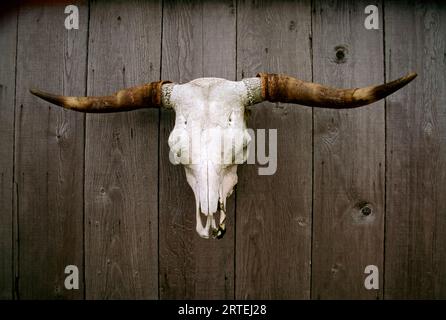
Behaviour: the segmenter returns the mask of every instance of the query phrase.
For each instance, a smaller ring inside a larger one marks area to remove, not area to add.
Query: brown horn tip
[[[363,100],[370,103],[382,99],[398,90],[406,85],[414,79],[417,75],[416,73],[412,72],[405,76],[385,84],[358,89],[352,96],[358,100],[358,102]]]
[[[30,89],[30,93],[44,100],[57,105],[59,106],[66,107],[65,104],[66,100],[65,97],[52,94],[36,89]]]

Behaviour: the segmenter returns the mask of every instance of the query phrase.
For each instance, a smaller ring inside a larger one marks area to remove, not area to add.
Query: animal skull
[[[237,164],[245,162],[247,158],[247,148],[251,138],[247,131],[244,115],[245,108],[254,99],[261,100],[260,79],[256,78],[237,82],[214,78],[201,78],[182,85],[164,85],[163,90],[163,100],[175,110],[176,115],[175,126],[169,137],[168,143],[174,158],[174,163],[182,163],[185,168],[187,180],[193,190],[196,201],[196,230],[201,237],[206,238],[210,236],[221,238],[225,232],[225,217],[226,199],[232,192],[233,188],[237,182]],[[220,213],[218,228],[215,220],[215,213]],[[205,215],[206,221],[204,228],[202,224],[201,214]]]
[[[225,232],[226,202],[237,182],[237,165],[247,160],[250,139],[245,122],[245,108],[263,101],[293,103],[313,107],[336,108],[351,108],[366,105],[383,98],[401,88],[416,77],[415,72],[383,85],[351,89],[336,89],[313,83],[308,83],[289,76],[260,73],[257,77],[234,81],[216,78],[199,78],[184,84],[175,84],[164,80],[128,89],[121,90],[111,96],[99,97],[67,97],[50,94],[36,90],[30,90],[34,95],[60,106],[82,112],[117,112],[149,107],[163,107],[172,109],[176,112],[175,126],[168,139],[171,162],[184,164],[187,180],[194,193],[196,201],[196,231],[203,238],[222,238]],[[219,215],[219,224],[215,222],[215,215]],[[202,215],[206,221],[203,227]]]

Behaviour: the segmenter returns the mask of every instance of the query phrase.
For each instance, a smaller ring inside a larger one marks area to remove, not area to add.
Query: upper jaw
[[[200,237],[207,239],[211,237],[214,239],[221,239],[226,232],[226,228],[225,224],[226,216],[225,208],[226,198],[222,201],[219,197],[217,208],[217,211],[219,211],[219,222],[217,226],[215,219],[215,212],[210,212],[207,214],[201,212],[200,204],[198,199],[196,205],[196,230]],[[204,227],[203,227],[201,215],[205,216],[206,222]]]
[[[217,175],[211,176],[213,183],[203,184],[197,183],[200,181],[197,177],[197,172],[192,171],[190,168],[186,168],[186,174],[188,181],[194,192],[196,203],[196,230],[200,237],[207,239],[212,238],[222,239],[226,231],[225,220],[226,222],[226,199],[232,194],[233,189],[237,182],[237,177],[236,172],[238,166],[234,165],[217,171]],[[200,193],[200,188],[204,185],[206,185],[206,187]],[[218,225],[216,222],[216,214],[218,217]],[[204,221],[204,225],[203,227],[202,216]]]

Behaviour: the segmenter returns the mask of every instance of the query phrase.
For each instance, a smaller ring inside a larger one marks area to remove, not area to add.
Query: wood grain
[[[310,108],[286,104],[263,103],[253,107],[248,126],[254,129],[277,129],[277,172],[270,176],[258,174],[259,165],[244,165],[239,168],[239,181],[237,189],[236,282],[236,299],[304,299],[310,297],[311,237],[312,144],[312,112]],[[311,26],[311,8],[310,1],[295,2],[255,1],[240,1],[238,5],[237,66],[238,79],[255,76],[257,72],[286,73],[311,82],[311,63],[310,48]]]
[[[382,299],[411,299],[446,298],[446,57],[446,4],[441,1],[378,1],[380,30],[365,30],[364,25],[366,1],[334,0],[270,1],[266,0],[174,1],[60,1],[41,5],[25,0],[17,11],[0,5],[0,299],[256,299]],[[278,170],[273,176],[259,176],[258,165],[240,165],[237,192],[228,199],[227,235],[221,241],[203,240],[195,232],[195,201],[182,167],[169,163],[167,139],[174,124],[173,111],[145,110],[119,114],[86,115],[58,108],[29,94],[30,87],[67,95],[108,94],[125,87],[163,79],[182,82],[205,76],[240,80],[261,71],[286,74],[336,87],[357,87],[390,81],[412,70],[420,74],[416,80],[383,101],[355,110],[312,109],[298,105],[263,103],[251,108],[250,129],[278,129]],[[64,268],[71,263],[80,267],[80,291],[64,289]],[[80,30],[64,29],[65,5],[76,4],[80,10]],[[379,291],[364,289],[366,265],[377,265],[380,273]]]
[[[235,228],[234,209],[234,197],[228,199],[227,208],[227,233],[222,240],[206,240],[199,237],[195,231],[195,201],[192,190],[187,183],[183,166],[173,166],[169,161],[167,139],[174,125],[174,112],[162,110],[160,127],[160,183],[159,187],[160,201],[160,298],[165,299],[230,299],[234,297],[234,232]],[[236,29],[235,1],[179,1],[164,3],[162,78],[178,82],[185,82],[201,77],[219,77],[235,80]]]
[[[13,271],[13,171],[14,127],[15,74],[16,60],[17,20],[17,8],[3,4],[0,7],[0,47],[2,51],[0,59],[0,299],[12,299],[14,278]]]
[[[388,163],[387,186],[385,299],[446,299],[446,124],[446,93],[445,89],[446,77],[446,4],[441,1],[418,2],[414,1],[406,1],[402,3],[386,2],[385,8],[386,42],[386,65],[387,79],[391,79],[402,73],[412,70],[418,73],[418,78],[407,87],[387,99],[387,155]]]
[[[158,221],[157,214],[158,160],[158,110],[146,110],[127,113],[88,115],[86,122],[85,185],[86,293],[87,299],[153,299],[158,297],[158,256],[157,235]],[[88,95],[110,94],[122,88],[158,80],[160,69],[161,7],[160,2],[131,1],[97,2],[92,0],[90,10],[90,23],[88,73]]]
[[[382,271],[380,275],[380,290],[366,290],[364,286],[365,270],[366,265],[374,265],[383,270],[384,207],[385,181],[385,132],[384,101],[380,101],[368,106],[352,110],[314,109],[314,194],[312,299],[382,299]],[[315,1],[313,15],[313,60],[314,82],[337,87],[357,87],[384,82],[383,49],[383,37],[382,24],[379,30],[367,30],[364,26],[365,15],[364,10],[369,1]],[[382,22],[381,3],[377,2]]]
[[[83,1],[71,1],[66,3],[60,2],[51,6],[39,6],[25,1],[20,8],[18,27],[16,101],[15,112],[15,168],[14,179],[17,186],[16,204],[18,227],[18,244],[16,249],[19,261],[16,267],[17,286],[16,290],[17,298],[24,299],[83,299],[83,183],[84,115],[64,110],[37,99],[29,93],[29,88],[36,87],[52,92],[80,95],[85,94],[85,86],[87,23],[88,9]],[[64,26],[65,15],[64,9],[67,4],[74,4],[78,6],[81,18],[79,30],[66,30]],[[77,265],[80,272],[80,290],[66,290],[64,286],[65,275],[64,270],[67,265]]]

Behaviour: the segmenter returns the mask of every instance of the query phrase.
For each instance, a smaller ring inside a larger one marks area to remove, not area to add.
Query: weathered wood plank
[[[367,265],[376,265],[381,272],[383,266],[385,145],[384,101],[380,101],[369,106],[352,110],[314,109],[314,189],[312,299],[348,298],[376,299],[382,297],[382,272],[380,278],[380,290],[366,290],[364,286],[364,270]],[[370,1],[321,1],[314,1],[313,22],[313,70],[315,82],[338,87],[357,87],[384,82],[382,23],[379,30],[367,30],[364,26],[365,15],[364,10]],[[382,8],[380,3],[376,1],[382,22]]]
[[[386,48],[386,68],[388,80],[412,70],[418,73],[418,78],[407,87],[387,99],[387,160],[388,158],[385,270],[385,299],[419,299],[446,298],[446,108],[446,54],[446,4],[441,1],[407,1],[403,2],[385,2]]]
[[[234,231],[235,227],[234,210],[234,197],[228,199],[227,207],[227,233],[221,241],[200,239],[195,230],[195,201],[192,190],[187,183],[183,167],[171,165],[168,158],[169,150],[167,140],[174,123],[174,112],[162,110],[160,127],[160,226],[160,297],[166,299],[198,299],[225,299],[234,297]],[[235,1],[228,1],[203,2],[191,1],[165,2],[164,7],[162,71],[162,78],[178,82],[185,82],[203,76],[219,77],[235,80],[236,32]]]
[[[0,7],[0,46],[2,53],[0,56],[0,299],[13,299],[13,237],[13,208],[12,204],[13,196],[13,162],[14,134],[14,116],[15,82],[16,50],[17,24],[17,8],[12,6],[2,4]]]
[[[265,299],[290,299],[310,297],[311,235],[312,145],[312,109],[304,107],[282,104],[263,103],[254,107],[248,125],[252,129],[277,129],[277,171],[274,175],[262,176],[258,174],[258,166],[246,165],[239,167],[239,181],[237,190],[236,213],[237,217],[236,270],[236,297],[240,299],[250,298]],[[238,6],[237,67],[238,79],[255,76],[258,71],[290,74],[311,82],[310,38],[311,34],[311,7],[310,2],[241,1]]]
[[[83,149],[84,115],[64,110],[38,99],[29,93],[29,89],[35,87],[52,92],[81,95],[85,94],[85,86],[87,23],[88,9],[84,1],[68,1],[46,6],[24,3],[20,9],[18,29],[15,141],[15,181],[17,188],[18,249],[18,298],[25,299],[65,298],[76,299],[83,297]],[[64,26],[64,7],[70,3],[78,6],[81,18],[79,30],[66,30]],[[65,270],[66,265],[77,265],[80,271],[80,290],[66,290],[64,286]]]
[[[157,200],[158,176],[158,110],[141,110],[127,113],[88,115],[86,123],[85,206],[86,250],[86,269],[87,299],[158,298]],[[90,11],[89,59],[88,72],[88,91],[89,95],[109,94],[122,88],[158,80],[160,69],[161,7],[160,2],[131,1],[97,2],[92,0]]]

